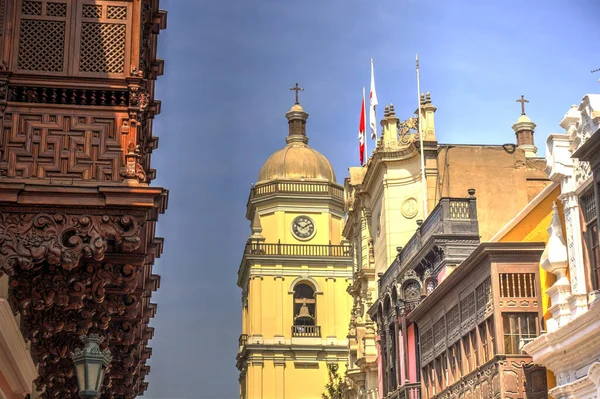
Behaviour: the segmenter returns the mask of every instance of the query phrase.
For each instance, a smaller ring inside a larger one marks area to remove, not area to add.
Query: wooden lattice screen
[[[17,12],[19,21],[16,48],[16,70],[20,71],[45,74],[124,77],[129,67],[128,57],[130,46],[132,10],[131,3],[114,1],[100,1],[86,0],[82,1],[64,0],[19,0]]]

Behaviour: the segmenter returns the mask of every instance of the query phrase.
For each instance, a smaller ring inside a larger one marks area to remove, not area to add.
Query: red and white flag
[[[361,113],[359,125],[359,133],[358,137],[359,141],[359,148],[360,164],[364,166],[365,155],[366,151],[365,146],[366,142],[365,138],[366,134],[366,126],[365,103],[365,90],[363,87],[363,95],[361,107]]]
[[[373,58],[371,58],[371,72],[370,95],[370,112],[369,119],[371,134],[371,138],[375,140],[377,139],[377,131],[376,110],[376,106],[378,105],[378,101],[375,88],[374,75],[374,67]]]

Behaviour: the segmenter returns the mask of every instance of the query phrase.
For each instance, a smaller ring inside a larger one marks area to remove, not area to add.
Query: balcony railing
[[[320,326],[309,326],[297,325],[293,325],[291,330],[292,334],[292,337],[320,337],[321,335]]]
[[[271,243],[253,242],[247,242],[244,253],[246,255],[277,256],[319,257],[352,257],[350,244],[333,245],[320,245]]]
[[[415,233],[402,249],[392,264],[380,279],[381,287],[385,287],[396,279],[397,275],[401,272],[401,265],[407,264],[410,259],[418,253],[421,248],[425,245],[432,236],[437,235],[478,235],[477,209],[475,197],[472,195],[468,198],[451,198],[447,197],[441,198],[437,205],[428,216],[426,220],[418,227]]]
[[[273,194],[282,193],[307,194],[319,194],[330,195],[343,201],[343,189],[337,185],[329,182],[298,182],[274,181],[257,185],[251,189],[249,201],[257,197]]]
[[[409,383],[399,388],[398,396],[396,397],[399,399],[420,399],[421,397],[420,392],[421,390],[420,383]]]

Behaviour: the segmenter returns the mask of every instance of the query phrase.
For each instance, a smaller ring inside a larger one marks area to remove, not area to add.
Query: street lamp
[[[101,350],[99,346],[105,339],[96,334],[91,334],[87,336],[80,337],[84,344],[84,349],[77,348],[71,353],[71,357],[74,363],[80,397],[83,399],[96,399],[99,397],[106,369],[112,359],[109,349]]]

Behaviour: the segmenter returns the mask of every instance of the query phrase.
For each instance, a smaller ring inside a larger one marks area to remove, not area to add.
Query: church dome
[[[259,174],[258,181],[278,179],[313,179],[326,180],[332,182],[336,182],[334,170],[326,157],[306,144],[305,143],[290,143],[285,147],[273,153],[263,166]]]
[[[287,145],[281,149],[272,154],[262,167],[258,177],[258,182],[279,179],[286,179],[295,180],[306,179],[323,180],[336,183],[335,173],[330,163],[325,156],[308,146],[308,138],[306,135],[306,122],[308,115],[297,102],[286,114],[289,126],[289,133],[286,139]]]

